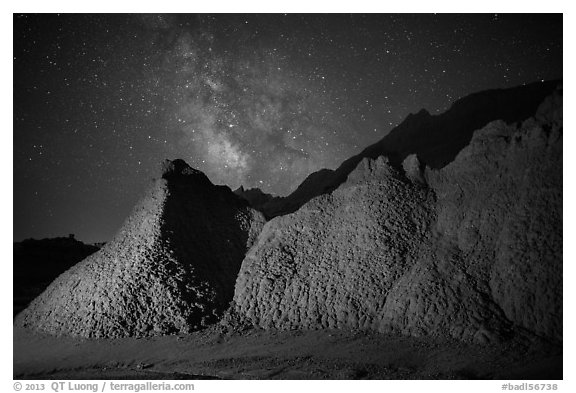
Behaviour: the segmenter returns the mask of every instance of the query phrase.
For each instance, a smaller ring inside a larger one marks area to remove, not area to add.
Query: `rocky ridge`
[[[235,194],[244,199],[254,208],[260,211],[263,210],[264,206],[272,200],[279,197],[274,197],[273,195],[265,193],[258,188],[254,188],[246,189],[241,185],[238,189],[234,190]]]
[[[399,125],[393,129],[379,141],[368,147],[358,154],[346,160],[336,170],[322,169],[309,175],[294,192],[287,196],[270,198],[267,202],[254,206],[269,218],[294,212],[312,198],[332,191],[346,181],[347,177],[364,158],[375,159],[382,155],[387,156],[392,164],[398,166],[410,155],[416,154],[421,162],[431,168],[438,169],[453,161],[457,154],[470,143],[473,133],[493,121],[502,120],[508,123],[522,122],[533,115],[542,101],[554,91],[559,81],[534,82],[533,83],[513,88],[488,90],[469,95],[456,101],[447,111],[437,115],[432,115],[424,109],[415,114],[411,114]]]
[[[237,318],[263,328],[291,329],[356,328],[414,335],[437,335],[481,343],[496,342],[518,332],[562,341],[562,92],[560,88],[541,104],[533,116],[521,123],[492,122],[475,132],[469,145],[460,151],[453,162],[440,169],[423,168],[416,155],[407,155],[399,166],[387,157],[364,158],[336,190],[312,199],[293,214],[274,218],[265,225],[257,241],[244,260],[236,284],[232,314]]]

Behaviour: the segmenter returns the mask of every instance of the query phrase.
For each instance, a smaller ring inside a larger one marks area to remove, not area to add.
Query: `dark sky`
[[[59,236],[74,232],[77,238],[89,242],[110,240],[141,195],[165,158],[181,158],[206,173],[214,183],[258,188],[277,195],[289,194],[309,173],[324,167],[331,168],[381,138],[410,113],[426,107],[432,114],[447,109],[454,100],[476,91],[562,77],[562,15],[282,15],[63,15],[14,15],[14,240]]]

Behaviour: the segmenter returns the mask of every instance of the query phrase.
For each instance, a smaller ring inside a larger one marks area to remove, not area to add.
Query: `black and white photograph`
[[[376,12],[258,12],[196,12],[192,4],[177,13],[12,12],[12,140],[4,148],[12,154],[12,244],[6,258],[12,257],[12,292],[12,326],[6,332],[13,377],[6,390],[82,391],[90,388],[132,391],[121,380],[146,381],[140,392],[163,380],[181,384],[181,390],[212,391],[195,385],[193,380],[380,380],[367,391],[385,391],[384,380],[502,380],[492,390],[560,390],[565,377],[563,338],[563,42],[563,12],[406,13]],[[541,381],[541,388],[529,388],[525,381]]]

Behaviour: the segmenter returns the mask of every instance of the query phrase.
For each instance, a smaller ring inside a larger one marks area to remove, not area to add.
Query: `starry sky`
[[[41,15],[14,15],[13,72],[14,241],[74,234],[85,242],[109,241],[156,175],[163,158],[182,158],[205,173],[216,184],[259,188],[275,195],[289,195],[308,174],[322,168],[336,168],[342,161],[382,138],[409,114],[425,108],[432,113],[444,112],[456,99],[477,91],[562,77],[562,15],[462,14],[352,14],[190,15],[112,14],[98,15],[47,14]]]

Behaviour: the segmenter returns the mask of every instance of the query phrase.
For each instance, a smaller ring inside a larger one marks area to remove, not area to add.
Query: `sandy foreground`
[[[177,335],[148,338],[99,339],[89,340],[47,336],[20,329],[14,329],[13,375],[15,379],[562,379],[562,348],[545,343],[509,342],[500,345],[484,346],[426,338],[412,338],[352,331],[333,330],[311,331],[268,331],[252,329],[242,331],[223,332],[216,329],[208,329],[188,335]]]

